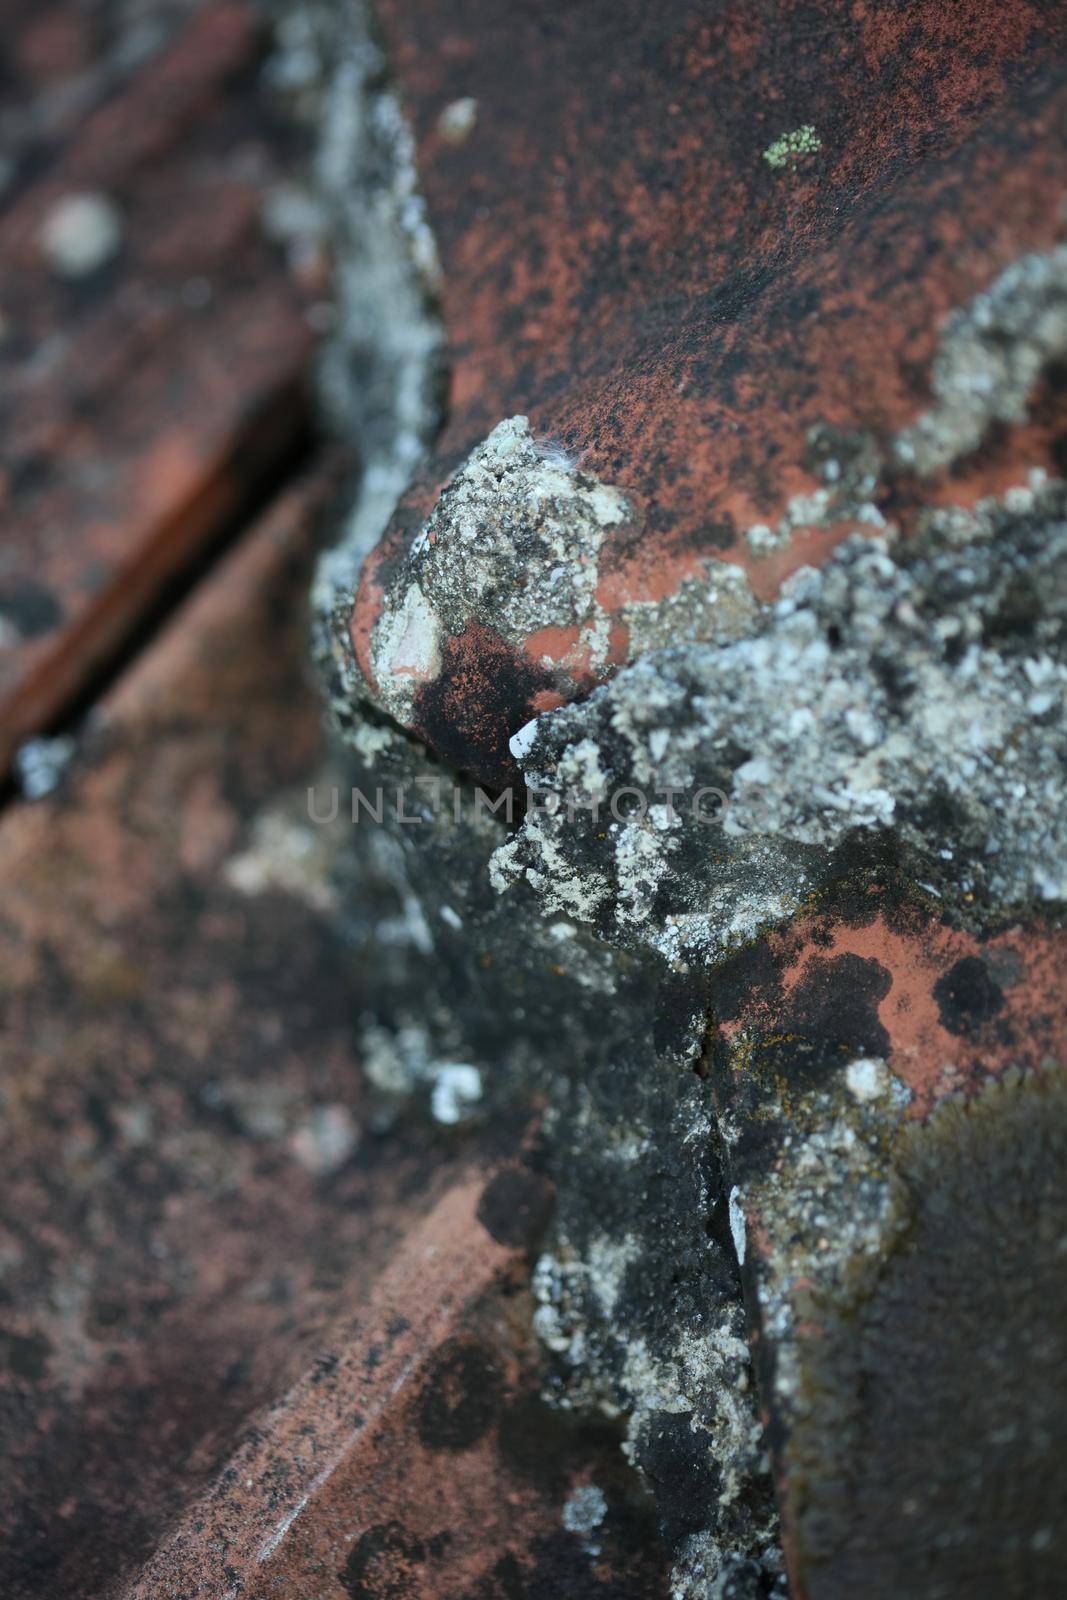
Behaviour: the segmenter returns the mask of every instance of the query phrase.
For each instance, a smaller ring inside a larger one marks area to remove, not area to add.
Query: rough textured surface
[[[366,1089],[355,1044],[355,1018],[376,980],[337,928],[338,885],[331,864],[347,831],[312,826],[305,791],[337,775],[322,745],[319,705],[305,675],[305,615],[316,517],[333,486],[327,474],[284,497],[105,698],[53,794],[7,807],[0,824],[4,916],[0,1085],[4,1179],[0,1211],[0,1432],[6,1485],[0,1584],[11,1599],[192,1594],[369,1596],[402,1582],[405,1595],[574,1594],[592,1600],[654,1600],[665,1591],[653,1513],[606,1424],[591,1433],[543,1406],[528,1301],[529,1261],[551,1212],[552,1186],[520,1116],[435,1139],[416,1121],[390,1134]],[[594,1536],[563,1521],[570,1498],[595,1484],[605,1504]]]
[[[377,1267],[362,1220],[371,1192],[396,1193],[367,1139],[350,1032],[351,959],[317,900],[314,860],[297,883],[239,884],[231,864],[245,858],[260,814],[278,815],[299,838],[301,782],[322,758],[315,702],[301,678],[302,627],[289,597],[308,580],[314,494],[303,492],[284,504],[101,708],[95,730],[50,799],[8,806],[0,823],[4,916],[2,1087],[3,1106],[3,1452],[6,1483],[2,1589],[11,1596],[98,1595],[149,1553],[164,1524],[230,1451],[234,1431],[291,1381],[350,1291]],[[379,1237],[386,1252],[394,1235],[383,1219]]]
[[[969,1105],[948,1104],[905,1141],[892,1178],[892,1233],[883,1243],[884,1266],[852,1264],[854,1279],[819,1320],[819,1337],[810,1340],[808,1382],[824,1399],[817,1427],[798,1426],[791,1452],[797,1539],[810,1593],[847,1593],[863,1585],[886,1594],[1056,1595],[1062,1583],[1063,1531],[1057,1512],[1064,1487],[1056,1442],[1063,1427],[1062,1178],[1066,1121],[1062,1074],[1014,1079],[986,1090]],[[1005,1360],[1026,1370],[1026,1385],[1003,1383]],[[888,1543],[880,1532],[888,1519],[906,1535]],[[921,1387],[909,1381],[917,1365],[927,1368]]]
[[[469,1101],[473,1066],[443,1060],[431,1103],[440,1126],[386,1116],[360,1073],[355,1020],[375,994],[376,970],[337,928],[343,891],[333,867],[347,828],[315,826],[306,795],[341,775],[323,746],[319,702],[307,680],[305,606],[319,513],[337,485],[328,460],[248,531],[232,526],[288,466],[299,404],[273,418],[274,382],[307,336],[254,222],[267,173],[244,131],[261,128],[252,13],[220,3],[153,72],[143,58],[71,81],[70,122],[27,92],[27,170],[16,178],[14,201],[45,174],[99,159],[102,137],[71,145],[85,102],[104,98],[114,157],[140,198],[160,184],[158,291],[166,316],[144,322],[124,292],[142,281],[147,227],[125,207],[118,242],[105,192],[86,188],[47,236],[63,284],[37,282],[25,336],[59,325],[56,381],[20,392],[11,423],[45,452],[13,485],[7,508],[52,507],[49,552],[68,578],[91,553],[71,506],[96,514],[124,491],[174,410],[172,474],[124,502],[107,551],[156,582],[160,499],[196,508],[163,542],[187,558],[193,521],[209,543],[244,534],[72,732],[22,747],[24,795],[0,815],[3,1193],[0,1197],[0,1445],[5,1481],[0,1587],[13,1600],[163,1594],[531,1596],[655,1600],[666,1588],[653,1511],[608,1422],[591,1429],[545,1408],[526,1285],[553,1196],[525,1107],[493,1123],[443,1127]],[[5,90],[34,59],[45,75],[126,37],[133,7],[5,7]],[[305,191],[268,184],[268,219],[305,291],[320,286],[324,214]],[[146,624],[148,589],[119,583],[119,621]],[[0,298],[6,312],[26,286],[25,260],[4,261]],[[68,665],[82,694],[95,658],[76,631]],[[86,475],[95,424],[118,486]],[[55,617],[23,584],[20,617],[45,629]],[[290,49],[270,74],[299,103]],[[189,117],[197,126],[172,150],[168,142]],[[238,359],[245,336],[266,359]],[[46,121],[57,145],[32,143]],[[199,262],[212,276],[180,281]],[[93,578],[115,591],[113,567]]]
[[[459,1600],[473,1594],[573,1595],[588,1600],[654,1600],[663,1595],[662,1564],[648,1504],[620,1462],[607,1429],[597,1440],[549,1414],[535,1393],[536,1357],[523,1333],[522,1252],[493,1241],[474,1214],[485,1172],[460,1170],[425,1222],[411,1222],[395,1258],[302,1378],[245,1441],[211,1489],[125,1593],[132,1600],[200,1590],[228,1597],[317,1594],[329,1600],[375,1600],[382,1595]],[[595,1497],[596,1516],[575,1518],[573,1507]]]
[[[381,8],[401,90],[413,118],[421,178],[442,261],[441,299],[449,341],[452,405],[431,459],[364,573],[354,612],[357,635],[365,639],[403,596],[405,559],[444,481],[503,418],[528,415],[533,433],[626,498],[633,517],[609,534],[599,551],[597,595],[615,640],[608,670],[646,646],[626,638],[626,607],[668,600],[720,559],[744,569],[763,598],[792,570],[914,497],[915,466],[932,470],[931,498],[953,477],[953,497],[964,503],[1004,488],[1003,469],[1021,459],[1001,451],[948,468],[945,447],[901,461],[878,497],[860,490],[863,471],[829,483],[822,469],[856,434],[879,441],[913,427],[929,406],[928,376],[943,319],[983,292],[1022,255],[1057,243],[1064,183],[1062,69],[1054,10],[983,6],[947,21],[942,7],[850,7],[724,7],[712,18],[683,2],[618,17],[615,5],[545,6],[502,21],[492,0],[471,9],[436,5],[431,16],[396,0]],[[508,696],[512,734],[531,716],[539,688],[518,674]],[[450,105],[471,98],[478,112],[462,140],[441,136],[438,120]],[[778,137],[811,126],[816,136],[784,166],[763,159]],[[564,667],[576,641],[567,629],[532,652]],[[1026,465],[1052,467],[1052,432],[1035,429]],[[716,607],[704,606],[685,628],[715,637]],[[1000,404],[982,399],[983,416],[1019,420],[1006,391]],[[488,678],[497,641],[481,640]],[[532,67],[520,84],[513,64],[521,59]],[[1007,383],[1016,392],[1026,360]],[[527,653],[508,648],[517,669]]]
[[[320,294],[325,251],[338,263],[321,385],[365,467],[344,538],[315,578],[316,648],[364,797],[350,810],[352,770],[323,762],[293,599],[307,583],[298,497],[118,689],[80,747],[43,740],[26,755],[26,789],[53,792],[3,817],[5,1131],[9,1143],[0,1304],[8,1466],[20,1488],[6,1546],[5,1592],[764,1598],[1053,1594],[1060,1574],[1064,174],[1058,9],[837,6],[383,4],[381,40],[361,4],[281,7],[281,51],[269,74],[322,140],[310,188],[267,186],[268,218],[299,280]],[[236,439],[269,479],[295,413],[283,382],[282,433],[243,400],[295,371],[305,325],[263,287],[267,258],[252,221],[264,191],[262,166],[220,180],[232,204],[200,205],[220,175],[201,145],[260,125],[247,95],[259,34],[242,5],[207,6],[193,27],[131,90],[122,73],[84,87],[85,18],[57,29],[57,7],[14,7],[14,138],[26,162],[7,194],[13,495],[56,530],[62,595],[92,598],[74,509],[103,509],[110,560],[128,530],[139,549],[189,549],[237,507],[217,466]],[[158,425],[159,351],[199,443],[113,517]],[[102,316],[106,287],[174,271],[180,305]],[[541,808],[526,819],[491,808],[464,774],[537,783]],[[206,299],[190,260],[246,262],[237,308]],[[52,380],[29,357],[59,306],[79,332]],[[65,640],[49,598],[21,582],[14,619],[32,637]],[[92,429],[107,422],[132,467],[111,486],[97,482]],[[23,83],[69,70],[74,112],[50,95],[28,116]],[[143,210],[139,174],[173,175],[162,210]],[[73,490],[40,487],[41,460],[74,463]],[[442,341],[452,365],[445,426],[431,448],[441,395]],[[77,110],[119,89],[79,144]],[[699,783],[711,818],[694,818],[686,789]],[[521,1139],[538,1105],[548,1143]]]
[[[916,1191],[924,1159],[908,1132],[951,1094],[977,1095],[974,1127],[991,1127],[1037,1094],[1061,1138],[1054,1063],[1062,1058],[1064,413],[1063,74],[1055,12],[1042,8],[765,7],[535,7],[499,26],[496,9],[383,3],[382,16],[438,248],[452,392],[442,433],[373,553],[328,599],[330,700],[362,766],[360,787],[406,785],[422,820],[359,829],[351,932],[365,943],[384,908],[396,938],[366,1022],[371,1076],[388,1106],[406,1091],[428,1100],[449,1063],[476,1070],[486,1116],[531,1081],[547,1099],[557,1211],[535,1278],[537,1328],[557,1360],[557,1402],[624,1413],[627,1449],[655,1491],[678,1597],[764,1595],[784,1585],[763,1451],[770,1452],[793,1593],[834,1598],[871,1582],[945,1596],[974,1593],[984,1545],[937,1555],[891,1468],[881,1497],[873,1442],[858,1473],[844,1457],[877,1426],[857,1395],[938,1326],[937,1296],[905,1318],[900,1299],[935,1271],[938,1194],[964,1232],[970,1200],[963,1162],[929,1199]],[[1043,1548],[1045,1511],[1006,1490],[1012,1471],[1052,1470],[1031,1424],[983,1465],[982,1506],[1005,1506],[1001,1535]],[[911,1372],[915,1389],[886,1450],[901,1464],[939,1375],[938,1362]],[[948,1430],[935,1482],[970,1481],[975,1435]],[[841,1364],[847,1440],[808,1310],[815,1298]],[[959,1296],[989,1306],[979,1245],[960,1254]],[[1029,1366],[1005,1358],[1000,1380],[1036,1418]],[[1007,1554],[1003,1582],[1046,1584],[1049,1567]],[[514,814],[492,813],[465,775],[521,796]],[[996,1097],[988,1079],[1015,1066],[1041,1076]],[[858,1312],[849,1295],[888,1261],[884,1302],[876,1289]],[[898,1226],[923,1243],[897,1267]],[[1020,1186],[1039,1205],[1044,1165]]]
[[[957,1125],[965,1096],[987,1096],[993,1074],[1029,1072],[1045,1126],[1026,1155],[1008,1129],[1003,1179],[1023,1217],[1046,1217],[1044,1147],[1062,1142],[1061,1092],[1065,947],[1061,930],[1040,921],[974,938],[956,930],[891,867],[866,865],[816,897],[817,913],[715,966],[710,977],[711,1043],[705,1069],[716,1103],[732,1239],[758,1338],[756,1369],[783,1510],[792,1583],[801,1594],[846,1595],[865,1571],[877,1593],[968,1594],[983,1571],[991,1593],[1056,1592],[1056,1567],[1029,1561],[1046,1543],[1047,1501],[1016,1499],[1012,1486],[1036,1458],[1053,1497],[1056,1468],[1040,1413],[1057,1402],[998,1324],[979,1310],[1012,1271],[1011,1258],[974,1240],[989,1199],[987,1165],[964,1158],[953,1170],[951,1193],[931,1181],[949,1146],[933,1138],[928,1149],[910,1129]],[[1062,1358],[1051,1263],[1043,1280],[1043,1224],[1029,1236],[1020,1222],[1017,1248],[1033,1253],[1034,1297],[1008,1286],[1003,1304],[1049,1360]],[[997,1392],[1016,1425],[997,1435],[992,1452],[947,1419],[973,1380],[980,1398],[998,1362]],[[854,1345],[858,1319],[879,1332],[881,1359],[908,1372],[908,1406],[885,1394],[898,1426],[883,1438],[876,1416],[879,1375]],[[898,1252],[913,1260],[909,1329],[882,1321]],[[982,1518],[970,1524],[963,1501],[952,1511],[949,1482],[981,1480]],[[930,1456],[939,1510],[915,1521]],[[933,1239],[955,1256],[951,1292],[945,1287]],[[987,1127],[1015,1103],[1007,1093],[989,1099]],[[955,1391],[946,1385],[940,1350],[955,1348]],[[918,1363],[908,1352],[907,1340],[939,1351],[937,1358]],[[895,1475],[879,1500],[877,1460]],[[927,1419],[934,1411],[946,1419],[931,1447]],[[934,1232],[917,1239],[918,1218],[927,1214]],[[992,1548],[1002,1565],[985,1566]]]
[[[495,855],[490,872],[501,891],[520,875],[536,885],[547,913],[564,905],[606,930],[645,939],[671,956],[720,956],[733,940],[797,907],[825,867],[825,856],[861,829],[892,835],[924,888],[961,912],[977,901],[998,910],[1065,898],[1064,690],[1063,579],[1067,501],[1061,482],[980,503],[974,512],[935,510],[911,540],[853,539],[819,570],[797,574],[747,638],[719,648],[677,646],[649,655],[581,705],[545,718],[531,731],[522,767],[544,804]]]

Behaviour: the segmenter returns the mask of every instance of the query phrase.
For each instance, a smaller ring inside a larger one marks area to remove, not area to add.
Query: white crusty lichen
[[[72,280],[89,276],[113,259],[121,247],[123,235],[122,217],[115,202],[108,195],[94,192],[67,195],[57,201],[46,217],[40,233],[40,243],[47,264],[58,276]]]
[[[607,1515],[608,1505],[604,1492],[592,1483],[575,1489],[565,1502],[562,1515],[563,1526],[570,1532],[587,1538],[594,1533]]]
[[[977,448],[991,423],[1022,424],[1028,419],[1028,407],[1042,372],[1067,353],[1067,243],[1047,253],[1029,254],[1012,263],[984,292],[948,317],[930,375],[935,404],[895,441],[897,460],[924,475],[933,472]]]
[[[584,703],[542,716],[524,763],[540,791],[557,799],[556,808],[516,834],[493,860],[494,882],[504,886],[522,876],[557,904],[563,884],[575,913],[601,917],[609,904],[620,934],[636,931],[668,955],[679,956],[679,929],[701,937],[708,959],[789,909],[803,893],[810,852],[834,849],[855,829],[894,830],[939,872],[944,806],[952,808],[958,857],[949,888],[1009,906],[1067,899],[1067,671],[1059,620],[1067,584],[1067,488],[1051,481],[1011,497],[926,516],[922,536],[906,547],[858,535],[843,543],[819,571],[803,570],[790,580],[753,635],[715,647],[699,644],[655,652],[623,670]],[[649,796],[673,787],[680,827],[661,830],[651,817],[599,820],[599,843],[574,807],[577,751],[585,768],[599,762],[603,789],[638,783]],[[716,785],[729,795],[721,826],[694,820],[688,798],[703,785]],[[752,914],[748,928],[736,925],[741,874]],[[583,899],[583,878],[597,873],[597,895]],[[706,843],[699,860],[684,839],[699,834]],[[1002,618],[1019,618],[1018,637]]]
[[[388,74],[369,0],[349,0],[341,7],[324,0],[306,0],[298,7],[267,0],[276,21],[275,48],[266,71],[293,114],[313,128],[314,158],[307,192],[292,192],[286,208],[311,220],[333,263],[331,331],[318,356],[319,390],[332,421],[359,454],[360,474],[341,538],[319,559],[313,590],[318,652],[324,661],[332,658],[345,694],[356,686],[355,666],[331,624],[335,611],[349,610],[362,563],[382,533],[440,421],[439,372],[444,339],[436,304],[441,271],[416,168],[414,138]]]
[[[631,519],[629,504],[619,490],[580,470],[563,452],[535,439],[525,416],[504,419],[461,465],[423,525],[390,589],[372,641],[372,660],[382,706],[397,717],[406,718],[417,684],[437,675],[440,639],[461,634],[471,623],[488,628],[519,650],[544,630],[563,632],[572,640],[566,652],[548,652],[553,663],[579,670],[603,670],[608,662],[609,620],[597,598],[599,553],[607,532]]]
[[[478,1068],[468,1063],[441,1063],[435,1067],[431,1097],[431,1108],[434,1119],[443,1125],[454,1126],[470,1116],[482,1096],[482,1075]]]
[[[876,531],[887,529],[886,519],[870,496],[878,482],[872,473],[856,483],[837,483],[832,487],[820,487],[809,494],[791,496],[784,513],[773,527],[767,524],[752,524],[745,532],[746,543],[752,556],[763,557],[788,548],[798,534],[810,530],[838,527],[849,521]],[[867,489],[868,498],[855,491]]]
[[[732,1302],[717,1305],[711,1295],[699,1326],[677,1326],[666,1340],[661,1327],[655,1342],[619,1308],[620,1292],[627,1274],[642,1263],[648,1244],[630,1234],[614,1239],[603,1234],[591,1240],[583,1252],[559,1238],[555,1250],[540,1257],[532,1282],[537,1306],[533,1323],[542,1340],[570,1369],[571,1379],[565,1403],[598,1408],[610,1417],[626,1414],[625,1455],[639,1463],[649,1434],[666,1417],[677,1418],[677,1427],[692,1432],[695,1451],[705,1451],[719,1478],[718,1505],[708,1507],[709,1521],[728,1520],[752,1496],[753,1479],[766,1469],[741,1309]],[[704,1550],[708,1582],[722,1583],[731,1564],[730,1536],[720,1542],[707,1535]],[[680,1553],[675,1574],[681,1593],[696,1593],[684,1587],[685,1562]],[[773,1515],[766,1529],[772,1571],[775,1564]]]
[[[586,471],[558,445],[535,437],[525,416],[504,419],[467,457],[444,490],[391,579],[370,646],[378,703],[399,721],[407,721],[418,686],[439,675],[443,643],[474,625],[490,631],[531,663],[575,684],[608,676],[623,638],[630,656],[689,639],[728,640],[750,632],[759,607],[743,569],[708,557],[669,594],[657,599],[632,598],[614,610],[603,602],[605,570],[617,550],[619,533],[638,531],[635,513],[623,491]],[[513,752],[521,755],[531,733],[529,725],[514,736]]]
[[[704,562],[700,572],[682,580],[674,592],[656,600],[632,600],[621,606],[621,615],[629,636],[629,654],[635,658],[648,651],[688,640],[724,641],[742,636],[751,629],[759,607],[744,569],[734,564],[713,558]]]

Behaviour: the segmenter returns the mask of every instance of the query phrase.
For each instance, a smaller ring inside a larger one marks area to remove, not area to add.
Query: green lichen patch
[[[823,146],[813,124],[806,124],[781,135],[768,146],[763,153],[763,160],[772,168],[777,170],[788,168],[796,170],[802,161],[818,152]]]

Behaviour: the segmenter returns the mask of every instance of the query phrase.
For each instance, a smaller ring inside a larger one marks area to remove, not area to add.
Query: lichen
[[[1067,583],[1067,488],[1050,482],[1002,501],[985,500],[972,512],[931,512],[920,537],[908,544],[858,536],[844,542],[819,572],[804,570],[787,584],[752,636],[720,646],[690,645],[651,653],[578,705],[542,717],[523,761],[530,783],[559,803],[500,850],[491,869],[502,886],[523,875],[557,905],[567,883],[571,906],[582,915],[582,880],[595,873],[598,891],[583,913],[594,922],[607,904],[619,936],[658,911],[653,940],[667,953],[702,945],[706,958],[718,959],[734,938],[737,890],[756,854],[766,858],[751,908],[752,926],[769,922],[795,903],[813,866],[808,850],[831,851],[859,829],[893,833],[913,850],[918,877],[948,899],[971,895],[1002,908],[1067,898],[1067,776],[1061,754],[1067,727],[1067,643],[1062,620]],[[697,819],[676,797],[677,826],[660,828],[654,815],[590,826],[583,776],[596,763],[601,791],[639,784],[650,799],[668,789],[684,797],[713,786],[729,796],[722,824]],[[699,838],[715,871],[693,867]],[[954,819],[950,838],[942,820],[947,809]]]
[[[822,142],[813,124],[805,124],[779,136],[763,151],[763,160],[774,169],[790,168],[796,170],[803,159],[816,153],[822,148]]]
[[[573,631],[573,668],[602,672],[608,660],[608,621],[596,597],[599,552],[607,531],[631,520],[629,505],[620,491],[579,470],[560,453],[535,441],[525,416],[502,421],[468,457],[449,484],[409,550],[374,631],[372,657],[380,705],[399,720],[407,720],[417,685],[439,675],[441,639],[461,634],[471,623],[488,628],[518,649],[544,629]]]
[[[362,471],[341,537],[320,559],[313,592],[317,655],[336,677],[339,702],[356,686],[351,662],[345,651],[334,653],[333,617],[343,596],[349,602],[362,562],[380,536],[440,420],[439,380],[444,339],[436,307],[441,270],[416,171],[413,136],[390,78],[369,0],[350,0],[342,7],[316,0],[294,7],[285,0],[266,0],[276,19],[276,45],[267,73],[293,116],[312,130],[316,148],[305,197],[333,263],[334,316],[319,358],[319,389],[328,417],[357,453]]]
[[[594,1407],[625,1419],[626,1449],[654,1489],[675,1560],[673,1594],[687,1598],[782,1592],[781,1559],[741,1295],[740,1270],[753,1277],[775,1372],[761,1381],[802,1431],[809,1401],[795,1283],[807,1277],[829,1304],[895,1253],[917,1215],[894,1173],[908,1100],[876,1038],[861,1037],[818,1081],[785,1082],[768,1043],[742,1029],[730,1043],[730,1066],[751,1096],[747,1117],[713,1100],[706,1057],[713,1034],[707,987],[728,953],[787,920],[837,877],[857,840],[891,854],[950,916],[995,915],[1067,899],[1067,780],[1063,759],[1067,673],[1067,487],[1027,474],[1002,498],[923,512],[909,542],[887,518],[900,473],[933,473],[981,443],[990,422],[1022,422],[1039,373],[1067,349],[1066,248],[1022,261],[947,323],[928,413],[889,443],[825,429],[811,440],[823,484],[746,534],[753,555],[774,554],[805,527],[861,529],[819,571],[796,574],[773,605],[760,606],[740,569],[712,562],[665,600],[622,607],[634,661],[581,703],[545,713],[512,735],[511,751],[545,805],[508,835],[501,820],[449,814],[461,780],[372,710],[346,644],[355,571],[429,434],[427,386],[440,332],[426,305],[427,240],[402,231],[402,200],[416,196],[410,141],[394,97],[371,84],[365,38],[333,78],[323,183],[342,209],[342,334],[327,365],[333,394],[358,415],[351,355],[373,351],[366,486],[340,553],[323,564],[317,598],[334,703],[355,754],[375,771],[441,779],[447,801],[421,834],[376,827],[359,834],[345,907],[353,944],[373,974],[361,1015],[369,1076],[386,1101],[432,1093],[449,1067],[477,1073],[486,1109],[532,1089],[543,1102],[558,1209],[534,1278],[535,1324],[552,1361],[548,1390],[562,1407]],[[575,633],[575,665],[609,673],[608,620],[596,596],[603,545],[636,517],[623,488],[603,483],[510,417],[468,456],[400,565],[372,645],[382,711],[406,717],[415,684],[441,671],[449,641],[479,621],[518,649],[544,628]],[[769,144],[762,159],[776,171],[797,169],[823,147],[809,123]],[[721,790],[728,809],[711,821],[663,799]],[[742,1159],[755,1121],[782,1157],[776,1166]],[[622,784],[646,790],[646,810],[613,816],[609,799]],[[756,1217],[777,1223],[773,1249],[761,1259]],[[384,281],[402,265],[402,289]]]
[[[1028,420],[1028,406],[1043,371],[1067,353],[1067,245],[1061,245],[1046,254],[1028,254],[1011,264],[983,293],[948,317],[931,372],[934,405],[895,441],[897,460],[923,474],[930,474],[976,449],[992,423],[1019,424]]]

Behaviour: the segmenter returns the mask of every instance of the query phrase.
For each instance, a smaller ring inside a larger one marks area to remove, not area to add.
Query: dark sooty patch
[[[502,1378],[492,1354],[472,1340],[456,1339],[445,1344],[436,1357],[418,1402],[418,1429],[420,1440],[428,1449],[458,1452],[468,1449],[484,1436],[495,1420],[503,1392]]]
[[[396,1520],[369,1528],[353,1548],[343,1569],[338,1575],[338,1581],[352,1600],[406,1600],[421,1592],[420,1570],[425,1558],[425,1550],[420,1540],[410,1536]]]
[[[933,992],[943,1027],[956,1036],[972,1036],[1004,1007],[1003,992],[990,973],[984,961],[974,955],[960,960],[936,982]]]
[[[672,1548],[688,1536],[705,1528],[713,1521],[715,1505],[721,1489],[720,1475],[711,1451],[708,1435],[702,1430],[693,1430],[689,1413],[657,1412],[649,1418],[636,1443],[635,1458],[653,1488],[665,1543]]]
[[[508,749],[508,738],[530,718],[534,694],[549,683],[545,674],[512,650],[492,631],[471,623],[462,635],[449,638],[443,647],[441,672],[435,680],[420,687],[413,706],[413,725],[436,752],[457,769],[496,789],[521,781],[521,774]]]
[[[888,1056],[891,1042],[878,1014],[878,1005],[888,992],[892,981],[890,973],[876,960],[849,953],[830,958],[812,956],[775,1024],[775,1042],[764,1050],[764,1059],[768,1067],[800,1086],[816,1083],[827,1072],[856,1056]]]
[[[511,1164],[499,1170],[482,1192],[477,1209],[477,1217],[493,1239],[505,1246],[531,1248],[538,1243],[550,1219],[554,1192],[552,1183],[548,1178],[517,1164]]]

